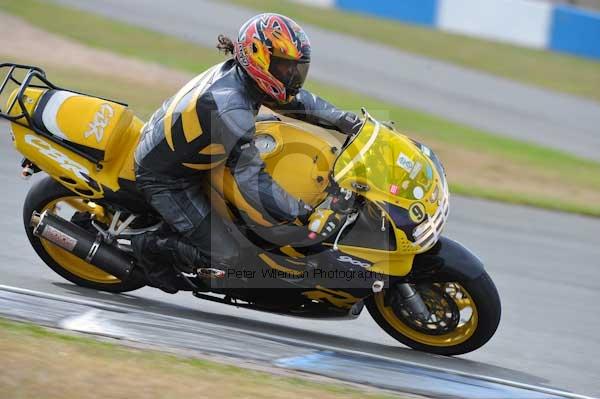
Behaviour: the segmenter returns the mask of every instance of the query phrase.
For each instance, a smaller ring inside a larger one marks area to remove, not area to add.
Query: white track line
[[[78,315],[64,318],[58,322],[58,327],[62,329],[87,333],[119,339],[125,339],[126,335],[120,332],[106,321],[104,321],[99,315],[103,310],[95,308]]]
[[[259,332],[252,332],[253,335],[276,341],[284,342],[311,347],[318,349],[363,356],[379,359],[438,372],[442,372],[504,385],[542,393],[576,399],[599,399],[590,396],[582,395],[551,388],[539,386],[488,376],[476,374],[472,374],[465,372],[436,366],[421,364],[416,362],[403,360],[376,354],[347,349],[330,345],[311,343],[291,338],[282,338],[281,336]],[[183,318],[158,313],[128,308],[115,305],[100,304],[95,302],[53,294],[35,291],[27,289],[3,285],[0,284],[0,290],[54,300],[82,305],[124,313],[134,313],[153,315],[159,315],[166,318],[177,320]],[[226,326],[225,328],[247,334],[247,331],[236,327]]]

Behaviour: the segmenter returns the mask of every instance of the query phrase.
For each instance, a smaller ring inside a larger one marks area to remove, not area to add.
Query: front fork
[[[399,298],[393,298],[402,302],[399,304],[405,308],[405,309],[419,320],[423,321],[427,321],[431,316],[430,312],[428,308],[422,299],[420,294],[408,283],[400,283],[397,285],[399,296]]]
[[[442,236],[433,248],[424,253],[416,255],[413,263],[412,281],[423,279],[440,282],[456,282],[473,280],[479,277],[484,271],[483,263],[476,255],[459,243],[446,237]],[[397,294],[392,290],[393,297],[389,299],[391,303],[399,305],[420,320],[425,322],[430,319],[431,313],[418,292],[408,282],[396,284]]]

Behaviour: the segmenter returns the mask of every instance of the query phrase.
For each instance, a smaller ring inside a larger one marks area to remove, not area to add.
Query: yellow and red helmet
[[[247,21],[240,30],[235,47],[234,57],[256,83],[261,90],[279,103],[288,103],[303,85],[308,73],[310,63],[311,47],[307,36],[302,28],[290,18],[278,14],[267,13],[256,16]]]

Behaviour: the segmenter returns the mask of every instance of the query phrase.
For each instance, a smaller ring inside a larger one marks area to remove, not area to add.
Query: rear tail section
[[[97,199],[103,197],[105,189],[118,191],[123,180],[135,181],[133,153],[137,144],[143,124],[124,103],[60,88],[49,81],[44,71],[37,67],[17,64],[0,64],[0,71],[0,117],[9,120],[12,125],[13,141],[16,149],[24,155],[31,166],[44,171],[69,189],[84,197]]]

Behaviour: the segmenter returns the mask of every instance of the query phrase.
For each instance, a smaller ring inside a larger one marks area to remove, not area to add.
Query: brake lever
[[[355,213],[348,215],[343,225],[339,230],[334,242],[333,246],[333,250],[337,251],[339,249],[338,247],[338,243],[340,239],[342,234],[348,226],[352,225],[357,219],[359,215],[359,212],[355,212]]]

